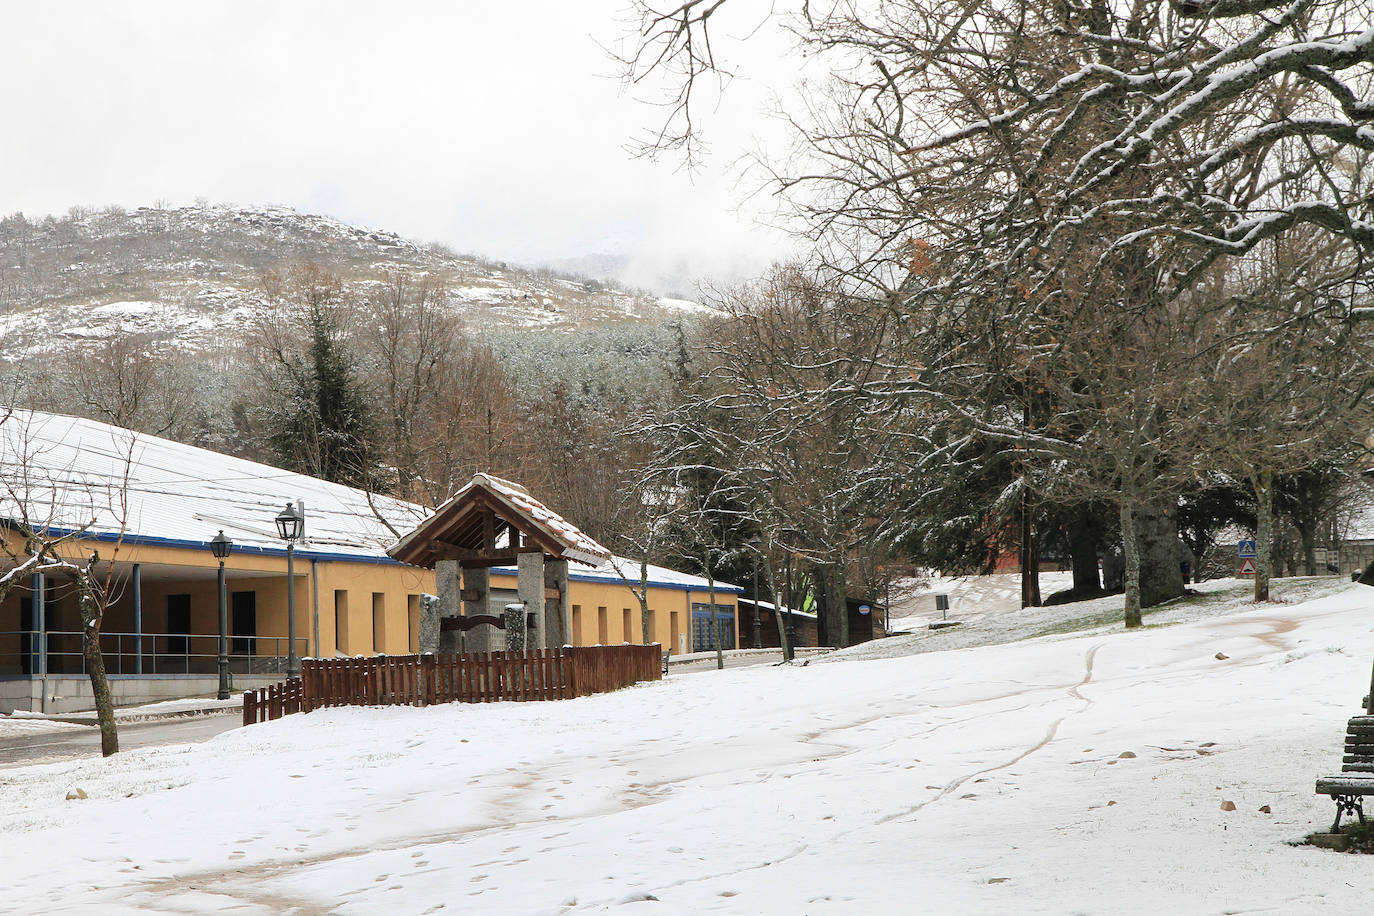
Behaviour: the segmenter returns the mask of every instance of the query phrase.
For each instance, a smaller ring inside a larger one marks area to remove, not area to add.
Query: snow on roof
[[[626,579],[633,585],[638,586],[640,579],[639,560],[613,556],[590,569],[577,569],[570,571],[569,578],[577,581],[606,582],[623,585]],[[708,582],[705,578],[649,563],[648,568],[649,586],[704,593],[708,591]],[[741,587],[717,579],[714,584],[716,591],[721,594],[741,595],[744,591]],[[516,567],[492,567],[491,575],[516,576]]]
[[[65,530],[84,529],[99,539],[114,540],[122,530],[125,541],[208,548],[208,542],[221,528],[239,551],[278,552],[286,545],[276,536],[275,517],[288,502],[303,501],[306,515],[305,536],[296,549],[303,557],[332,555],[388,562],[384,548],[395,537],[375,515],[364,491],[254,462],[85,419],[33,411],[0,409],[0,518],[19,519],[27,515],[30,524]],[[376,495],[371,502],[399,531],[411,527],[425,512],[420,506]]]
[[[541,527],[553,533],[563,542],[569,545],[566,555],[592,565],[602,562],[607,562],[611,555],[607,549],[556,513],[549,509],[521,486],[510,481],[487,474],[478,474],[468,486],[481,481],[516,507]]]
[[[817,615],[815,611],[808,611],[797,609],[784,608],[783,611],[788,614],[811,619],[816,619]],[[766,601],[754,601],[750,599],[741,598],[740,602],[746,604],[754,605],[756,602],[758,607],[774,611],[777,609],[774,603]]]
[[[546,542],[545,549],[553,548],[557,555],[590,566],[596,566],[611,557],[611,552],[539,501],[520,485],[489,474],[478,473],[441,506],[417,524],[390,546],[389,553],[408,562],[425,564],[427,546],[439,541],[454,543],[451,539],[473,536],[462,531],[465,517],[475,509],[494,499],[505,507],[495,512],[503,521]]]

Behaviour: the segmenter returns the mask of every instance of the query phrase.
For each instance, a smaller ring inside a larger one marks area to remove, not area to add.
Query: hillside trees
[[[510,378],[490,349],[470,339],[461,320],[449,306],[446,288],[425,278],[394,271],[384,275],[367,302],[368,321],[360,328],[357,344],[366,382],[377,395],[379,421],[371,451],[375,461],[393,469],[395,495],[429,506],[437,506],[480,470],[520,479],[517,399]]]
[[[263,437],[283,467],[353,486],[368,486],[374,475],[369,453],[374,427],[372,400],[360,380],[352,337],[354,323],[339,279],[314,265],[302,265],[287,273],[268,272],[262,284],[270,303],[250,328],[250,347],[259,386],[254,412],[264,431]]]

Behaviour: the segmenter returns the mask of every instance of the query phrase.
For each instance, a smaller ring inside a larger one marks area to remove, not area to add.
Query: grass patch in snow
[[[1342,825],[1339,835],[1323,831],[1309,834],[1301,845],[1310,845],[1334,851],[1362,854],[1374,854],[1374,819],[1363,823],[1357,821]]]

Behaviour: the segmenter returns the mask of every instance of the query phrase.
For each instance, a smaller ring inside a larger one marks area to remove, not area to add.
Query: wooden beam
[[[433,555],[438,560],[457,560],[464,567],[487,567],[512,564],[517,563],[518,551],[505,549],[495,551],[461,548],[443,544],[436,544]]]
[[[490,625],[502,630],[506,629],[504,618],[491,615],[470,615],[472,616],[444,617],[440,619],[440,631],[456,631],[465,632],[481,625]]]

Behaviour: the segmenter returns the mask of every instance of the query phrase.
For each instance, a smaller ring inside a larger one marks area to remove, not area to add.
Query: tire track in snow
[[[908,818],[929,805],[945,799],[971,780],[981,776],[1011,767],[1047,746],[1054,740],[1061,725],[1071,715],[1076,715],[1085,711],[1096,702],[1079,691],[1092,681],[1095,656],[1104,643],[1099,643],[1088,650],[1084,659],[1084,673],[1081,680],[1066,690],[1069,696],[1084,703],[1083,707],[1071,713],[1061,716],[1049,724],[1044,736],[1038,742],[1023,750],[1014,757],[1002,763],[980,769],[961,776],[950,782],[936,795],[904,810],[879,819],[877,823],[884,823],[903,818]]]

